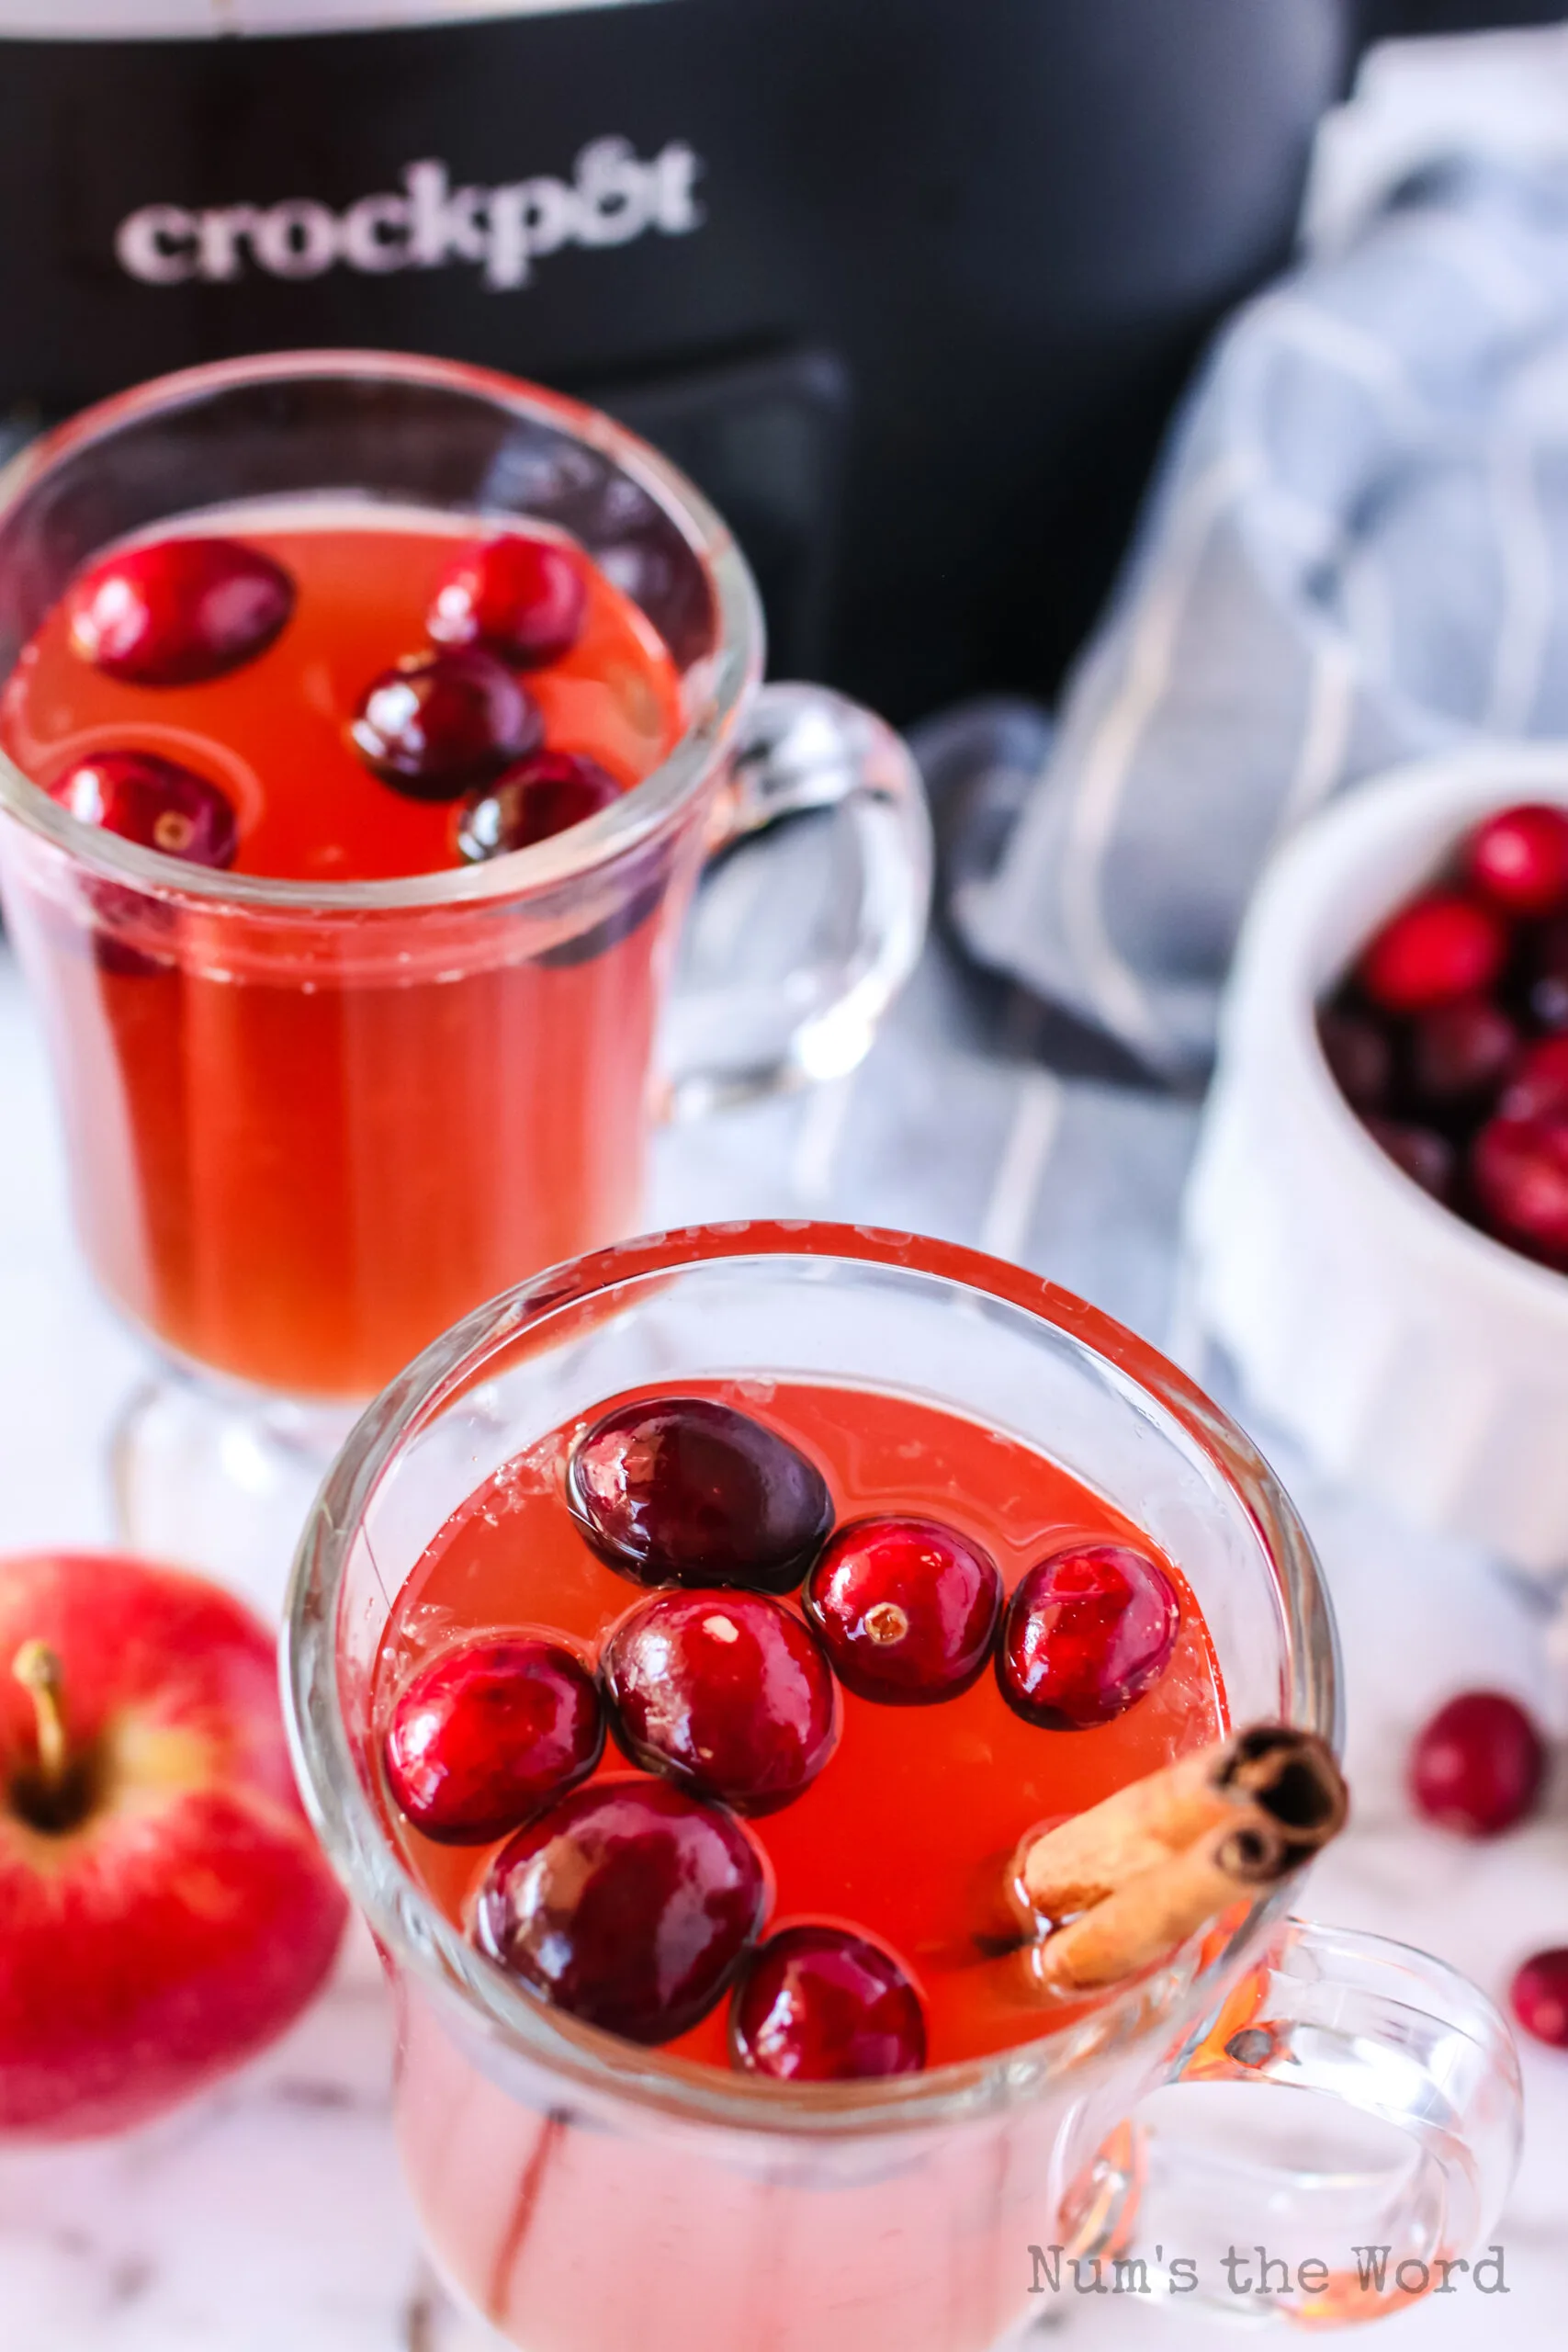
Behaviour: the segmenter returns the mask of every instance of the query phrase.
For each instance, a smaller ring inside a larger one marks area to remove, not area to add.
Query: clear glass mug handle
[[[1507,2282],[1489,2239],[1515,2172],[1523,2126],[1518,2057],[1505,2020],[1475,1985],[1435,1958],[1378,1937],[1289,1919],[1263,1961],[1178,2052],[1151,2092],[1201,2085],[1265,2085],[1314,2093],[1371,2124],[1380,2144],[1347,2166],[1341,2137],[1347,2118],[1325,2118],[1320,2145],[1297,2101],[1276,2100],[1273,2133],[1248,2127],[1251,2101],[1216,2100],[1203,2128],[1209,2095],[1179,2089],[1186,2111],[1179,2124],[1136,2115],[1114,2132],[1068,2193],[1063,2253],[1075,2301],[1097,2257],[1105,2285],[1173,2295],[1173,2306],[1325,2325],[1388,2315],[1431,2293],[1498,2292]]]
[[[931,886],[931,836],[923,788],[911,754],[896,732],[870,711],[819,685],[787,683],[760,689],[736,753],[715,856],[786,818],[840,809],[846,854],[836,855],[830,887],[844,901],[846,937],[820,956],[760,978],[732,969],[677,989],[664,1026],[661,1091],[665,1115],[682,1119],[847,1073],[863,1057],[880,1018],[917,963],[925,935]],[[732,926],[739,933],[766,926],[767,907],[759,905]]]

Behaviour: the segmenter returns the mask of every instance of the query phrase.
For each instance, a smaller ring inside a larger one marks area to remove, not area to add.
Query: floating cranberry
[[[1524,1050],[1497,1107],[1506,1119],[1528,1119],[1546,1115],[1568,1115],[1568,1035],[1558,1035],[1532,1042]]]
[[[804,1604],[845,1685],[866,1699],[910,1704],[945,1700],[969,1687],[983,1670],[1004,1599],[1001,1574],[987,1553],[950,1527],[920,1518],[886,1517],[855,1522],[836,1534],[810,1573]]]
[[[1481,1129],[1471,1148],[1470,1182],[1487,1227],[1495,1237],[1552,1266],[1568,1272],[1568,1114],[1550,1114],[1529,1118],[1495,1117]]]
[[[730,1406],[710,1399],[666,1396],[621,1407],[605,1415],[578,1442],[566,1481],[569,1506],[592,1547],[614,1568],[646,1584],[733,1585],[781,1594],[796,1587],[832,1528],[832,1501],[821,1473],[787,1440]]]
[[[579,755],[544,752],[505,772],[490,789],[471,798],[460,814],[457,843],[464,857],[477,863],[531,846],[599,814],[621,797],[620,786],[593,760]]]
[[[1393,1065],[1393,1050],[1387,1032],[1369,1016],[1339,1007],[1323,1007],[1318,1015],[1319,1040],[1329,1069],[1345,1098],[1358,1110],[1372,1113],[1381,1109],[1388,1097]]]
[[[1082,1544],[1066,1548],[1032,1566],[1013,1591],[998,1650],[998,1678],[1007,1701],[1025,1718],[1051,1729],[1076,1730],[1104,1724],[1124,1712],[1159,1679],[1174,1649],[1180,1625],[1179,1601],[1169,1578],[1156,1562],[1125,1545]]]
[[[736,2065],[779,2081],[810,2082],[878,2078],[920,2071],[926,2063],[927,2034],[920,1999],[908,1977],[892,1955],[862,1936],[831,1927],[800,1926],[779,1932],[756,1950],[733,1996],[730,2016],[732,2046]]]
[[[77,819],[174,858],[211,868],[228,868],[236,854],[240,836],[235,810],[222,789],[198,773],[158,754],[135,751],[108,751],[81,759],[51,786],[51,797]]]
[[[702,1804],[664,1781],[640,1777],[599,1781],[571,1794],[512,1838],[491,1862],[475,1905],[473,1932],[479,1947],[536,1992],[573,2015],[645,2045],[668,2041],[697,2023],[720,1997],[766,1915],[767,1883],[762,1861],[743,1828],[729,1814]]]
[[[349,732],[358,752],[377,775],[412,797],[435,800],[453,798],[538,748],[543,723],[534,700],[506,667],[488,652],[476,649],[411,655],[380,675],[367,691]]]
[[[295,589],[286,571],[258,548],[215,536],[169,539],[121,551],[95,565],[69,590],[66,605],[71,647],[81,658],[118,681],[150,686],[186,685],[215,679],[259,655],[279,635],[292,610]]]
[[[580,636],[587,608],[587,586],[580,562],[566,549],[548,539],[511,533],[465,546],[440,578],[425,625],[432,639],[443,646],[466,647],[479,644],[519,666],[538,666],[553,662],[570,650]]]
[[[1412,1023],[1408,1051],[1408,1080],[1413,1093],[1423,1109],[1438,1116],[1482,1108],[1499,1091],[1519,1051],[1520,1040],[1516,1026],[1497,1003],[1486,997],[1464,997],[1430,1008]]]
[[[1414,1124],[1375,1117],[1365,1120],[1367,1130],[1383,1151],[1415,1182],[1436,1199],[1448,1205],[1453,1194],[1457,1163],[1454,1147],[1447,1138],[1429,1128]]]
[[[1568,1030],[1568,921],[1558,921],[1543,925],[1529,941],[1527,953],[1527,994],[1529,1012],[1541,1028],[1553,1033]]]
[[[425,1836],[441,1842],[482,1843],[513,1830],[537,1810],[564,1795],[594,1769],[604,1743],[602,1712],[595,1681],[578,1657],[558,1642],[524,1634],[481,1637],[444,1652],[413,1677],[396,1702],[385,1746],[386,1772],[395,1801]]]
[[[1461,859],[1466,878],[1477,891],[1512,916],[1543,917],[1568,908],[1568,809],[1548,804],[1523,804],[1501,811],[1483,822],[1471,836]]]
[[[621,1743],[634,1761],[700,1796],[720,1800],[747,1814],[770,1813],[799,1795],[821,1771],[838,1741],[839,1704],[831,1671],[807,1625],[775,1600],[760,1594],[718,1590],[658,1593],[637,1606],[613,1630],[603,1655],[602,1670]]]
[[[1513,1826],[1533,1808],[1541,1785],[1546,1761],[1543,1743],[1529,1714],[1514,1699],[1498,1692],[1481,1690],[1460,1694],[1439,1709],[1418,1736],[1411,1753],[1408,1776],[1411,1796],[1419,1813],[1437,1825],[1470,1837],[1491,1837]]]
[[[1364,950],[1358,969],[1361,986],[1370,1000],[1388,1013],[1413,1013],[1456,998],[1486,991],[1501,974],[1508,956],[1508,933],[1497,914],[1476,899],[1450,891],[1433,891],[1409,904],[1388,920]]]
[[[1534,2038],[1554,2048],[1568,2048],[1568,1948],[1554,1948],[1541,1951],[1524,1962],[1516,1973],[1510,1990],[1510,2004],[1518,2024]]]

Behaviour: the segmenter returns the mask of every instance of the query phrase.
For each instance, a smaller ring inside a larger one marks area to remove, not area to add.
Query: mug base
[[[317,1489],[361,1410],[359,1404],[294,1400],[213,1383],[173,1367],[160,1367],[130,1400],[110,1442],[110,1476],[118,1533],[130,1550],[213,1577],[272,1621],[280,1615],[295,1548]]]

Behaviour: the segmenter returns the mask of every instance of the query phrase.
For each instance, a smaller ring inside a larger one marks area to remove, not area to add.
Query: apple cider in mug
[[[379,919],[380,984],[345,987],[344,956],[265,976],[191,951],[205,918],[169,905],[136,928],[128,894],[99,885],[104,926],[78,955],[55,957],[62,1022],[76,1048],[67,1098],[82,1228],[108,1292],[180,1355],[258,1385],[311,1396],[367,1394],[459,1312],[526,1268],[560,1258],[635,1221],[666,869],[659,863],[608,921],[530,957],[469,958],[435,988],[400,985],[388,924],[409,926],[410,967],[420,912]],[[460,870],[547,840],[604,811],[664,758],[682,724],[677,671],[653,625],[580,548],[540,529],[487,527],[456,517],[329,500],[237,508],[110,551],[78,576],[25,648],[0,700],[0,745],[75,817],[186,863],[318,887]],[[509,1041],[509,1083],[484,1082],[489,1046]]]
[[[1190,1588],[1131,1521],[1059,1464],[955,1413],[893,1396],[781,1380],[614,1397],[508,1463],[452,1517],[406,1582],[381,1644],[377,1709],[388,1814],[415,1878],[483,1951],[545,2003],[669,2056],[799,2086],[897,2076],[1004,2050],[1072,2018],[1071,1996],[1043,1997],[1007,1899],[1010,1860],[1022,1838],[1213,1742],[1227,1717],[1215,1654]],[[441,2259],[467,2296],[521,2344],[612,2345],[561,2324],[590,2248],[563,2224],[558,2168],[605,2165],[604,2213],[614,2212],[615,2153],[501,2107],[455,2159],[451,2122],[466,2095],[433,2044],[416,2044],[405,2070],[403,2150]],[[757,2272],[755,2324],[782,2285],[763,2266]],[[862,2320],[849,2312],[831,2344],[858,2342]],[[694,2308],[688,2342],[719,2346]]]

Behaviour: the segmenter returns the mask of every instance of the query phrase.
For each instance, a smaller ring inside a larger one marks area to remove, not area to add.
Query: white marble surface
[[[0,2352],[478,2352],[472,2330],[447,2309],[423,2266],[388,2132],[389,2020],[374,1963],[362,1939],[350,1948],[333,1989],[280,2047],[210,2100],[133,2140],[81,2150],[0,2154]],[[663,1147],[654,1216],[788,1209],[927,1226],[998,1247],[1055,1273],[1157,1335],[1168,1306],[1170,1231],[1193,1119],[1189,1110],[1059,1081],[1034,1067],[975,1051],[982,1005],[934,960],[860,1079],[814,1101],[747,1114]],[[1561,1788],[1541,1817],[1517,1835],[1479,1850],[1444,1839],[1413,1823],[1400,1795],[1401,1758],[1411,1730],[1442,1694],[1480,1679],[1517,1690],[1560,1734],[1568,1730],[1563,1690],[1546,1660],[1540,1604],[1485,1571],[1295,1481],[1340,1605],[1348,1671],[1356,1825],[1308,1891],[1316,1915],[1426,1944],[1500,1993],[1516,1961],[1540,1943],[1568,1941],[1568,1809]],[[137,1351],[97,1302],[71,1247],[58,1149],[36,1035],[0,952],[0,1548],[106,1538],[110,1529],[99,1460],[106,1432],[140,1369]],[[1489,2339],[1523,2352],[1559,2343],[1568,2288],[1568,2058],[1526,2052],[1530,2118],[1527,2157],[1503,2225],[1510,2293],[1484,2306],[1461,2296],[1387,2322],[1387,2342],[1424,2352]],[[1214,2337],[1213,2318],[1074,2302],[1048,2332],[1111,2352],[1125,2341],[1181,2352]]]

